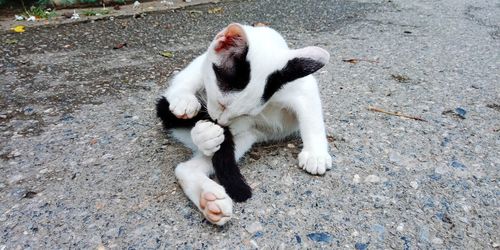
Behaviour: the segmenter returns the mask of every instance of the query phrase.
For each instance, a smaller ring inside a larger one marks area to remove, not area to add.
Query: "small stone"
[[[327,233],[311,233],[307,235],[308,238],[313,241],[320,242],[331,243],[333,239],[333,237],[331,234]]]
[[[24,176],[20,174],[16,174],[18,175],[15,175],[9,178],[8,182],[10,183],[8,184],[12,184],[10,185],[20,182],[24,177]]]
[[[405,224],[401,223],[397,226],[396,230],[400,232],[402,232],[404,229],[404,225]]]
[[[39,173],[42,174],[48,173],[50,171],[46,168],[44,168],[40,170]]]
[[[106,159],[104,160],[109,159],[113,158],[113,155],[108,153],[108,154],[103,155],[102,158],[102,159]]]
[[[360,176],[357,174],[355,174],[353,178],[353,182],[354,184],[358,184],[360,181]]]
[[[381,182],[380,181],[380,177],[379,177],[375,175],[369,175],[365,178],[364,182],[375,183]]]
[[[356,243],[355,245],[355,249],[358,250],[367,250],[368,248],[368,243]]]
[[[410,184],[411,187],[415,189],[418,189],[419,186],[417,182],[415,181],[411,181]]]
[[[98,247],[97,245],[97,250],[106,250],[105,246],[101,243],[99,243]]]
[[[398,153],[394,152],[391,152],[389,156],[389,161],[393,163],[397,163],[401,162],[401,158]]]
[[[463,170],[466,168],[465,165],[460,162],[454,160],[453,162],[452,160],[451,166],[456,169]]]
[[[7,117],[7,115],[3,114],[1,114],[0,117],[0,119],[6,119]]]
[[[31,107],[28,107],[24,108],[24,114],[29,116],[34,114],[35,112],[35,110]]]
[[[286,145],[288,146],[286,147],[291,148],[295,148],[295,145],[290,143]]]
[[[439,238],[433,238],[432,241],[433,245],[434,244],[440,245],[443,244],[443,240]]]
[[[467,118],[465,116],[467,112],[466,110],[460,107],[459,107],[455,109],[456,114],[462,119],[463,119]]]
[[[255,222],[254,222],[248,226],[247,225],[246,229],[250,234],[254,234],[258,232],[263,230],[263,228],[261,224],[257,221]]]
[[[251,245],[256,248],[259,249],[259,247],[255,240],[250,240]]]

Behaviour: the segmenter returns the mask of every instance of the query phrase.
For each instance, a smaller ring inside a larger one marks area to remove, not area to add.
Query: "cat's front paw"
[[[325,170],[331,169],[332,165],[332,157],[326,152],[319,153],[310,151],[303,150],[298,157],[299,161],[299,165],[302,169],[311,174],[316,175],[322,175],[327,171]]]
[[[190,119],[197,115],[200,109],[201,109],[201,105],[196,96],[192,95],[183,95],[185,96],[180,96],[172,98],[169,100],[170,104],[169,108],[170,110],[177,118],[182,119]]]
[[[207,156],[213,156],[214,153],[220,149],[220,145],[224,140],[224,132],[223,128],[216,124],[212,122],[208,121],[199,121],[191,131],[191,135],[193,143],[197,146],[200,151]]]

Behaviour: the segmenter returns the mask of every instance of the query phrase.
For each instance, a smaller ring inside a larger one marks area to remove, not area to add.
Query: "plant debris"
[[[428,121],[420,117],[408,115],[404,114],[400,112],[396,112],[386,111],[382,109],[370,106],[369,105],[368,110],[375,112],[378,112],[383,113],[389,115],[397,116],[402,117],[419,121],[423,121],[426,122]]]
[[[16,39],[8,39],[3,42],[6,44],[17,44],[18,42],[18,40]]]
[[[193,17],[200,15],[204,14],[203,13],[202,11],[198,10],[189,10],[188,13]]]
[[[162,52],[158,53],[164,57],[169,58],[173,58],[174,56],[173,52],[169,51],[160,51]]]
[[[20,33],[25,32],[25,26],[21,25],[17,25],[19,26],[16,26],[13,28],[10,29],[17,33]]]
[[[212,8],[208,9],[208,13],[211,14],[222,14],[224,11],[222,7],[214,7],[216,8]]]
[[[495,110],[500,112],[500,105],[495,103],[486,105],[487,107]]]
[[[380,61],[376,60],[362,59],[354,58],[350,58],[352,59],[342,59],[343,62],[351,63],[352,64],[356,64],[362,61],[373,63],[377,63]]]
[[[391,77],[395,80],[401,83],[405,83],[409,81],[411,79],[408,76],[404,75],[391,74]]]
[[[120,43],[116,45],[112,48],[115,49],[122,49],[122,48],[127,46],[127,43]]]
[[[263,27],[270,26],[271,24],[267,22],[256,22],[251,25],[254,27]]]

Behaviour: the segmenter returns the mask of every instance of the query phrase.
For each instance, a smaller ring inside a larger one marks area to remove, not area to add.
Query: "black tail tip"
[[[244,202],[249,199],[252,195],[252,191],[250,187],[244,182],[242,182],[232,186],[225,188],[229,196],[236,202]]]
[[[156,105],[156,111],[157,117],[162,118],[167,114],[170,113],[169,107],[169,103],[163,95],[157,102]]]

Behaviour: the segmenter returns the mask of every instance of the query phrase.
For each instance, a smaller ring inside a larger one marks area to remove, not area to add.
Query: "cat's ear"
[[[290,75],[290,81],[303,77],[313,73],[322,68],[328,61],[330,56],[327,51],[319,47],[314,46],[311,46],[291,51],[291,58],[282,70],[284,74]]]
[[[217,54],[228,54],[233,55],[243,53],[247,47],[247,38],[245,32],[241,24],[236,23],[232,23],[215,36],[215,42],[214,49]]]
[[[269,100],[275,92],[279,90],[284,85],[287,83],[311,74],[322,68],[328,61],[330,56],[328,52],[320,47],[310,46],[304,48],[290,51],[290,58],[282,69],[276,71],[268,76],[266,86],[264,90],[263,99],[265,101]]]

